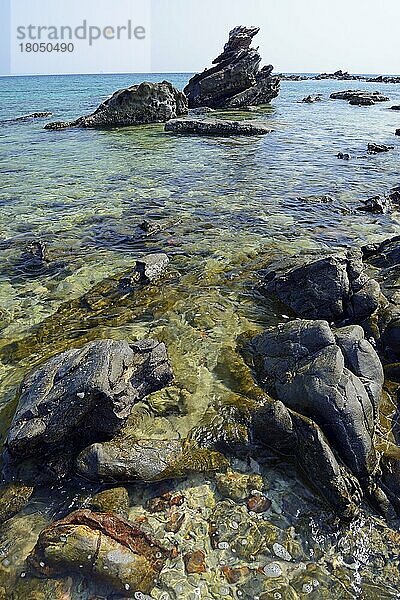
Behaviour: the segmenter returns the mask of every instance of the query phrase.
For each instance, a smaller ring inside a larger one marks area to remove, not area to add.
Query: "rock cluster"
[[[214,66],[191,78],[184,91],[188,98],[190,108],[204,107],[217,108],[238,108],[269,103],[274,98],[278,96],[279,90],[279,78],[272,76],[273,66],[269,65],[259,69],[261,58],[257,49],[251,47],[252,40],[259,31],[258,27],[246,27],[240,26],[235,28],[230,32],[228,41],[225,45],[224,50],[213,62]]]
[[[340,92],[335,92],[330,95],[330,99],[334,99],[347,100],[350,105],[366,106],[370,106],[375,104],[381,102],[389,101],[389,98],[378,91],[373,92],[360,90],[348,90]]]
[[[173,87],[171,83],[164,81],[160,83],[145,82],[116,92],[96,109],[94,113],[79,118],[71,122],[60,122],[48,123],[44,129],[56,130],[68,127],[97,128],[108,128],[165,122],[171,119],[187,114],[187,100],[184,94]]]

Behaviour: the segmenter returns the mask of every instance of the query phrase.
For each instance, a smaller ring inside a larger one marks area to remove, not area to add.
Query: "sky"
[[[180,72],[196,72],[205,68],[221,51],[230,29],[239,24],[260,26],[261,30],[253,43],[259,46],[264,63],[273,63],[277,72],[311,72],[334,71],[340,68],[353,73],[373,73],[400,74],[400,57],[399,46],[400,0],[94,0],[0,0],[0,74],[19,73]],[[50,42],[45,31],[40,40],[17,39],[17,27],[26,27],[30,24],[46,27],[63,25],[75,28],[84,22],[99,29],[124,27],[130,19],[132,28],[139,26],[146,29],[145,39],[125,39],[122,32],[119,40],[103,36],[89,44],[89,40],[73,40],[74,48],[73,52],[27,52],[24,43]]]

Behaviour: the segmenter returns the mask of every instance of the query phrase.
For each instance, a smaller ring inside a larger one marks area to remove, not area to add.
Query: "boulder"
[[[350,160],[350,154],[348,153],[338,152],[337,157],[339,159],[346,160]]]
[[[108,128],[164,122],[188,113],[187,99],[184,94],[173,87],[171,83],[164,81],[160,83],[145,82],[117,91],[96,109],[94,113],[79,118],[71,122],[60,122],[50,123],[45,126],[46,129],[62,129],[66,127],[101,128]]]
[[[251,48],[251,44],[254,37],[259,31],[259,27],[248,27],[238,26],[231,31],[223,52],[213,62],[214,66],[191,78],[184,91],[188,98],[190,109],[205,106],[211,108],[239,108],[252,105],[267,104],[278,95],[280,83],[279,78],[272,76],[273,66],[269,65],[259,70],[261,59],[257,49]]]
[[[377,466],[377,459],[373,446],[373,440],[384,376],[382,366],[374,349],[365,338],[361,327],[353,326],[333,331],[326,321],[296,320],[268,330],[254,338],[252,346],[256,371],[260,384],[266,391],[279,400],[288,408],[314,421],[321,429],[344,463],[361,482],[368,483]]]
[[[362,201],[364,206],[358,207],[358,210],[375,214],[386,214],[391,211],[391,205],[390,198],[385,195],[379,195],[367,199]]]
[[[322,101],[322,97],[321,94],[316,94],[318,95],[308,95],[308,96],[303,98],[301,102],[303,103],[310,104],[317,102],[321,102]]]
[[[125,597],[132,597],[135,592],[149,595],[170,552],[155,539],[135,525],[129,523],[110,513],[96,513],[89,510],[79,510],[72,513],[65,518],[52,524],[41,532],[36,545],[27,561],[34,574],[43,577],[62,577],[73,573],[82,574],[109,586],[113,593],[121,594]]]
[[[310,319],[325,319],[331,322],[361,322],[375,312],[379,304],[380,296],[380,289],[379,284],[365,274],[360,251],[353,251],[318,257],[313,254],[307,254],[274,263],[264,272],[261,285],[261,291],[267,294],[274,294],[298,316]]]
[[[89,443],[110,438],[121,428],[136,402],[148,394],[162,388],[172,380],[172,373],[164,344],[154,340],[144,340],[130,344],[125,341],[99,340],[87,344],[81,348],[69,350],[52,358],[26,377],[22,385],[19,403],[8,434],[6,445],[10,454],[18,460],[30,457],[38,458],[50,454],[58,454],[68,448],[78,450]]]
[[[133,272],[126,275],[120,279],[120,284],[132,286],[138,283],[143,283],[145,284],[154,282],[164,274],[169,264],[169,259],[167,255],[163,253],[154,253],[146,256],[141,259],[137,260]]]
[[[369,143],[367,149],[368,153],[371,154],[375,154],[387,152],[392,149],[394,148],[394,146],[390,146],[383,144]]]
[[[224,136],[237,135],[265,135],[272,131],[265,123],[252,121],[231,121],[215,119],[179,119],[167,122],[165,126],[165,131],[181,134],[210,135]]]

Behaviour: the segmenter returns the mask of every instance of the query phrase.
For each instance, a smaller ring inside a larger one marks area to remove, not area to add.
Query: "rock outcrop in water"
[[[330,95],[330,99],[334,99],[347,100],[350,105],[366,106],[370,106],[382,102],[389,101],[389,98],[378,91],[371,92],[367,90],[345,90],[347,91],[335,92]]]
[[[280,83],[279,78],[272,76],[273,66],[269,65],[260,70],[261,57],[258,50],[250,47],[254,37],[259,31],[258,27],[239,27],[234,28],[230,33],[228,41],[225,45],[224,50],[213,62],[214,66],[193,77],[189,82],[184,91],[188,98],[190,108],[194,108],[206,106],[212,108],[239,108],[254,105],[267,104],[274,98],[278,96]]]
[[[249,121],[230,121],[215,119],[177,119],[166,122],[165,131],[181,134],[228,136],[245,135],[243,136],[262,135],[270,133],[271,129],[265,124],[261,122]]]
[[[321,258],[311,254],[285,259],[271,265],[263,274],[261,289],[265,293],[275,295],[298,316],[309,319],[322,319],[336,323],[351,322],[361,322],[375,312],[379,304],[380,294],[379,284],[365,273],[360,251],[350,251],[328,255]]]
[[[131,344],[124,341],[102,340],[87,344],[82,348],[67,351],[49,360],[25,379],[22,385],[19,403],[7,437],[7,448],[12,457],[18,461],[28,458],[38,459],[78,449],[93,442],[110,438],[121,428],[136,402],[148,394],[162,388],[172,380],[172,372],[169,365],[165,346],[154,340],[145,340]]]
[[[71,122],[60,122],[48,123],[44,128],[54,130],[63,129],[69,127],[96,128],[108,128],[165,122],[171,119],[187,114],[188,110],[187,100],[184,94],[175,88],[167,80],[159,83],[144,82],[116,92],[97,108],[95,112]]]

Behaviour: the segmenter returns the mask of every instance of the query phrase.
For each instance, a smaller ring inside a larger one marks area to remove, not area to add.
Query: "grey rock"
[[[206,106],[212,108],[240,108],[245,106],[268,103],[279,94],[280,79],[271,75],[273,68],[270,64],[259,70],[261,58],[257,50],[250,47],[254,36],[259,32],[259,27],[238,27],[233,29],[230,33],[222,54],[213,61],[214,66],[191,78],[184,91],[188,98],[190,108],[194,108]]]
[[[339,463],[329,444],[321,430],[312,420],[287,408],[281,401],[274,401],[259,409],[253,417],[252,424],[253,440],[267,447],[275,453],[288,457],[293,461],[300,473],[308,482],[342,518],[352,518],[357,513],[363,494],[358,481],[344,465]]]
[[[376,469],[377,460],[373,445],[375,423],[383,382],[383,373],[378,356],[368,341],[364,339],[361,328],[347,328],[337,332],[336,337],[326,321],[296,320],[264,332],[254,338],[252,345],[256,370],[261,386],[274,397],[283,402],[285,406],[315,421],[348,468],[363,482],[367,482]]]
[[[391,110],[398,111],[400,111],[400,105],[394,105],[388,108]]]
[[[392,207],[391,202],[389,197],[385,195],[379,195],[363,200],[363,206],[359,207],[358,206],[358,210],[375,214],[386,214],[390,212]]]
[[[383,144],[369,143],[367,149],[368,153],[371,154],[377,154],[387,152],[392,149],[394,148],[394,146],[390,146]]]
[[[322,97],[321,94],[316,94],[318,95],[309,95],[303,98],[301,102],[303,103],[310,104],[317,102],[321,102],[322,101]]]
[[[163,253],[153,253],[155,254],[150,254],[141,259],[136,261],[135,269],[132,274],[126,276],[120,280],[123,285],[132,285],[137,282],[142,283],[150,283],[155,281],[161,277],[165,272],[169,263],[169,259],[167,255]]]
[[[214,119],[181,119],[168,121],[165,126],[165,131],[181,134],[212,135],[228,136],[233,135],[262,135],[270,133],[271,129],[264,123],[251,121],[230,121]]]
[[[172,372],[169,365],[165,345],[155,340],[145,340],[131,344],[125,341],[102,340],[89,343],[79,349],[72,349],[50,359],[26,378],[23,382],[18,406],[9,431],[6,444],[11,455],[19,460],[29,457],[41,458],[47,453],[58,454],[63,453],[66,446],[78,450],[89,443],[110,438],[121,428],[136,402],[148,394],[162,388],[172,380]]]
[[[265,293],[275,295],[294,312],[296,316],[314,319],[325,319],[331,322],[361,322],[375,312],[379,304],[380,298],[380,288],[378,283],[365,274],[360,251],[344,253],[344,252],[319,258],[312,254],[305,255],[283,260],[272,264],[263,277],[261,290]]]
[[[164,81],[159,83],[144,82],[116,92],[96,109],[94,113],[79,118],[69,123],[63,122],[50,123],[45,126],[46,129],[61,129],[67,127],[102,128],[107,128],[165,122],[171,119],[187,114],[188,110],[187,100],[184,94],[173,87],[171,83]]]
[[[82,451],[77,460],[77,469],[79,474],[90,480],[100,480],[106,482],[139,480],[148,482],[163,479],[163,472],[169,468],[182,456],[182,443],[177,440],[131,440],[122,438],[103,443],[94,444]]]

